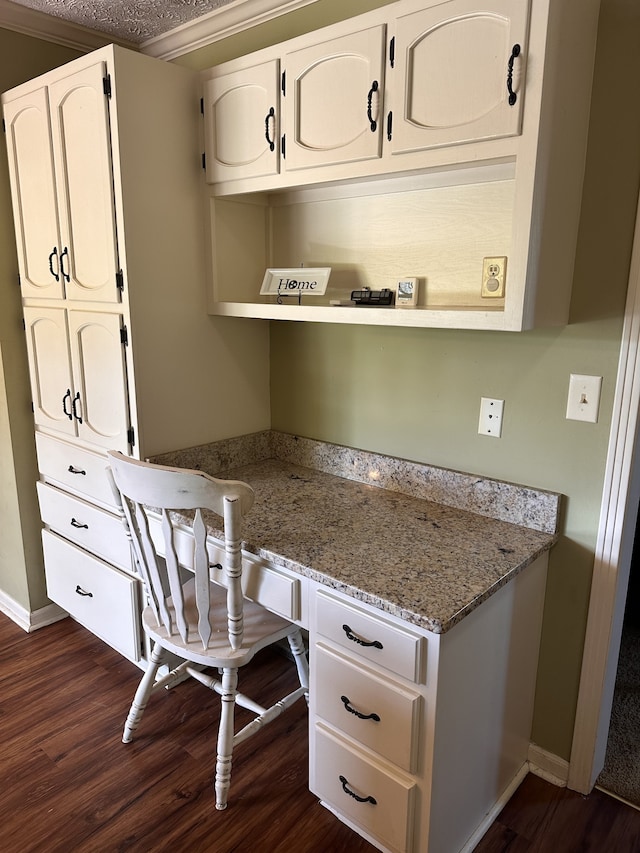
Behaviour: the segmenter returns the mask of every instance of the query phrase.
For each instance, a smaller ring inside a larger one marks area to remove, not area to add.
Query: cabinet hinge
[[[392,111],[389,111],[387,118],[387,140],[390,142],[392,139],[392,124],[393,116]]]
[[[26,323],[23,317],[22,321],[22,325],[23,331],[26,331]]]
[[[4,117],[2,120],[2,129],[5,134],[6,132],[6,125]]]
[[[134,427],[130,427],[127,431],[127,440],[128,442],[131,447],[135,446],[135,432]]]
[[[281,154],[283,158],[286,158],[286,134],[283,134],[281,140]]]
[[[18,287],[21,287],[21,277],[19,271],[17,274],[17,281]]]
[[[110,75],[108,73],[103,79],[103,91],[106,97],[110,98],[112,96],[111,79]]]
[[[389,45],[389,59],[390,67],[394,69],[395,55],[395,36],[391,38]]]
[[[123,326],[120,330],[120,339],[122,344],[126,346],[128,345],[128,331],[126,326]]]
[[[116,286],[118,290],[122,293],[124,289],[124,277],[123,272],[121,269],[116,272]]]
[[[206,152],[203,152],[202,155],[202,169],[206,171]]]
[[[286,94],[286,71],[283,71],[281,77],[281,87],[282,95],[285,96]]]
[[[204,97],[200,98],[200,112],[203,116],[204,115]]]

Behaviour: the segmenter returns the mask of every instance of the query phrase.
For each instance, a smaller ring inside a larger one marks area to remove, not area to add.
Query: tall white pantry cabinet
[[[34,413],[47,590],[50,598],[133,661],[145,658],[139,628],[140,592],[104,473],[106,450],[114,448],[139,458],[269,426],[265,359],[267,332],[263,324],[234,322],[233,328],[207,316],[205,299],[206,245],[202,212],[199,97],[196,76],[184,69],[110,45],[5,93],[2,97]],[[238,358],[226,358],[232,344]],[[252,383],[256,393],[242,393]]]

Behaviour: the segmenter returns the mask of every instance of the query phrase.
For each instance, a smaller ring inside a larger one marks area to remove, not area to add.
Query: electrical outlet
[[[602,377],[577,374],[570,374],[569,388],[566,415],[566,419],[570,419],[594,423],[598,421],[598,415]]]
[[[480,413],[478,429],[478,434],[499,438],[501,437],[502,424],[504,404],[504,400],[489,398],[481,398]]]
[[[501,257],[484,257],[483,262],[481,297],[486,298],[500,298],[505,296],[505,286],[507,257],[503,256]]]

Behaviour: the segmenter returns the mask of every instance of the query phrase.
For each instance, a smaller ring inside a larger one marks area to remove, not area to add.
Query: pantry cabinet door
[[[120,315],[97,312],[70,310],[68,319],[74,382],[73,413],[76,421],[78,437],[101,447],[128,452],[128,439],[129,415],[124,347],[121,335],[122,321]]]
[[[205,142],[206,158],[206,178],[209,183],[244,178],[277,174],[279,167],[280,135],[279,125],[280,81],[279,60],[275,59],[251,67],[219,76],[205,82],[204,90]]]
[[[76,431],[72,411],[73,386],[65,309],[56,307],[42,308],[24,307],[24,314],[28,357],[31,383],[35,424],[52,429],[64,434],[74,436]]]
[[[103,82],[106,76],[105,64],[100,62],[85,69],[53,82],[49,88],[49,93],[61,234],[61,262],[67,298],[108,302],[119,302],[116,274],[118,269],[108,104]]]
[[[4,112],[8,157],[21,288],[24,297],[64,298],[64,291],[59,264],[59,241],[54,172],[47,93],[47,88],[43,87],[4,104]]]
[[[479,8],[476,0],[449,0],[398,18],[396,25],[393,69],[390,74],[393,110],[391,147],[393,154],[514,135],[520,132],[524,90],[529,0],[492,0]]]
[[[385,26],[376,26],[286,54],[284,61],[285,79],[284,113],[286,130],[284,168],[288,170],[378,158],[381,154],[384,83]]]

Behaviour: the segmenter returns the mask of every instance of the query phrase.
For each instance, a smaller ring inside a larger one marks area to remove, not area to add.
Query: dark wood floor
[[[218,709],[217,698],[193,681],[153,699],[136,740],[127,746],[119,742],[122,724],[140,671],[69,619],[28,635],[0,613],[0,848],[7,853],[110,853],[114,851],[200,853],[371,853],[374,849],[325,810],[308,791],[306,709],[302,702],[236,751],[229,809],[216,812],[211,785]],[[567,853],[640,851],[640,813],[597,791],[586,799],[529,775],[477,848],[477,853]],[[282,695],[295,680],[293,666],[269,651],[242,681],[264,694]]]

